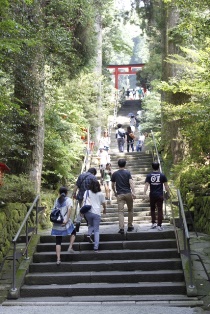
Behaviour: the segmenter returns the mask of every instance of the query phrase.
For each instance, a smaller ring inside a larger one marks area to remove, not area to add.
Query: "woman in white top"
[[[103,207],[103,214],[106,214],[106,204],[104,195],[101,191],[100,185],[98,181],[92,181],[89,188],[91,190],[87,190],[84,195],[85,204],[87,205],[91,205],[91,209],[85,214],[85,218],[87,219],[88,223],[88,233],[87,237],[90,243],[93,243],[92,237],[91,236],[94,231],[94,252],[98,252],[99,242],[99,227],[101,219],[101,204]]]
[[[135,132],[136,120],[134,115],[133,114],[130,118],[130,125],[132,132]]]
[[[100,139],[99,144],[99,146],[104,148],[104,149],[108,151],[110,146],[110,138],[107,131],[104,131],[103,135]]]

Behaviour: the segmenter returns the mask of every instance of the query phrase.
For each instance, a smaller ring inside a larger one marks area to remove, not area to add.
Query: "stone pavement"
[[[89,303],[83,304],[80,303],[76,304],[69,304],[55,305],[43,303],[38,305],[34,304],[18,306],[0,306],[0,314],[43,314],[43,312],[53,314],[62,314],[66,313],[77,314],[91,314],[95,313],[106,314],[142,314],[195,314],[206,314],[210,312],[204,311],[198,308],[194,308],[170,307],[170,309],[166,306],[147,305],[137,304],[133,304],[128,302],[124,303],[120,302],[111,305],[107,303],[105,304],[93,304]]]

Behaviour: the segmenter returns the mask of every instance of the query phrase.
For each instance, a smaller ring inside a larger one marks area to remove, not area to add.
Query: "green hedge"
[[[0,264],[3,260],[3,259],[6,255],[11,245],[11,242],[18,230],[27,212],[27,206],[23,204],[17,203],[9,203],[5,205],[0,207]]]
[[[208,234],[210,234],[210,209],[209,211],[210,205],[210,167],[205,165],[192,165],[185,168],[184,170],[180,175],[180,189],[183,201],[190,209],[194,211],[194,221],[196,229],[201,232]]]

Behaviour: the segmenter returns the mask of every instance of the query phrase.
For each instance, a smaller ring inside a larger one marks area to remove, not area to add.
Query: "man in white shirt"
[[[97,155],[99,162],[99,166],[101,177],[101,184],[103,181],[104,171],[107,163],[111,161],[110,160],[107,150],[101,147],[100,147],[99,151]]]
[[[116,137],[118,145],[119,152],[124,152],[125,135],[125,131],[122,126],[122,124],[118,124],[117,127],[118,129],[116,131]]]

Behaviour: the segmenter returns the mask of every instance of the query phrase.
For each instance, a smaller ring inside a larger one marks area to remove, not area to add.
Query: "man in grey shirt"
[[[112,189],[114,193],[114,194],[117,198],[118,207],[119,223],[119,229],[120,227],[119,233],[124,234],[124,205],[127,204],[128,212],[128,227],[127,231],[129,232],[134,230],[133,223],[133,199],[135,199],[136,198],[135,193],[134,186],[131,174],[127,169],[125,169],[126,164],[126,160],[124,159],[119,159],[118,162],[119,170],[115,171],[112,175],[111,179],[112,185]]]

